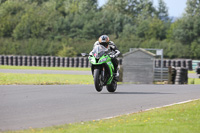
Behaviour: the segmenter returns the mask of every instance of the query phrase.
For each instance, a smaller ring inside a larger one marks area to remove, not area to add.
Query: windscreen
[[[101,45],[96,45],[93,49],[92,54],[93,52],[94,57],[98,59],[104,55],[108,50],[108,49]]]

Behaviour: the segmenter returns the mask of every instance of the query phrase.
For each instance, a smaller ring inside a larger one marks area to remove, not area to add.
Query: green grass
[[[12,131],[5,133],[199,133],[200,129],[200,100],[197,100],[192,102],[183,104],[166,107],[143,112],[135,113],[114,118],[105,120],[95,120],[88,122],[84,122],[72,124],[68,124],[64,125],[38,129],[34,129],[30,127],[30,129],[26,130],[12,132]]]
[[[200,84],[200,79],[196,78],[189,78],[188,80],[188,84],[196,84],[194,85]]]
[[[0,85],[11,85],[15,84],[20,85],[47,85],[66,84],[93,84],[93,79],[91,75],[80,75],[54,74],[23,74],[5,73],[0,73]],[[90,68],[77,68],[59,67],[39,67],[21,66],[4,66],[0,65],[0,69],[18,69],[41,70],[67,70],[72,71],[70,70],[77,71],[90,71]]]
[[[197,73],[194,71],[188,71],[189,75],[191,73]]]
[[[5,73],[0,73],[0,85],[14,85],[12,84],[21,85],[48,85],[65,84],[93,84],[93,79],[92,75],[76,75],[58,74],[23,74]]]
[[[41,67],[27,66],[14,66],[0,65],[0,69],[23,69],[38,70],[68,70],[83,71],[90,71],[90,68],[82,68],[68,67]]]

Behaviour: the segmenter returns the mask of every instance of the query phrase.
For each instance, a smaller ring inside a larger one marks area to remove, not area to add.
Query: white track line
[[[181,102],[170,104],[162,106],[157,107],[144,110],[142,112],[144,112],[152,110],[161,108],[166,107],[173,106],[174,105],[178,105],[191,102],[194,101],[200,100],[198,99],[191,99],[193,100],[189,100]],[[118,117],[125,115],[128,115],[136,113],[140,113],[141,111],[137,112],[135,112],[124,114],[111,117],[102,118],[105,119],[110,119]],[[101,119],[96,120],[99,121],[103,119]]]

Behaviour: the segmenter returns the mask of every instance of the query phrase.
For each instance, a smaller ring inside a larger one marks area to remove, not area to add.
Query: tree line
[[[164,54],[165,58],[189,58],[196,59],[200,58],[200,0],[188,0],[186,9],[182,16],[174,21],[170,17],[168,14],[168,8],[164,0],[159,0],[159,3],[157,7],[154,6],[151,0],[108,0],[106,4],[101,7],[99,7],[97,0],[0,0],[0,55],[46,55],[66,57],[78,56],[83,52],[91,52],[94,43],[100,35],[105,34],[109,35],[110,39],[115,42],[119,50],[123,53],[128,52],[130,48],[155,48],[164,49]]]

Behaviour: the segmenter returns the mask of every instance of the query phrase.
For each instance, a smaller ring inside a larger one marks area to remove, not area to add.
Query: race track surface
[[[18,85],[0,86],[0,130],[14,130],[41,127],[45,127],[64,124],[84,121],[95,120],[119,115],[129,113],[136,112],[147,109],[184,101],[194,99],[200,99],[200,85],[135,85],[127,84],[125,85],[118,85],[117,93],[108,93],[105,87],[101,93],[96,92],[93,85],[43,85],[39,86],[35,85]]]

